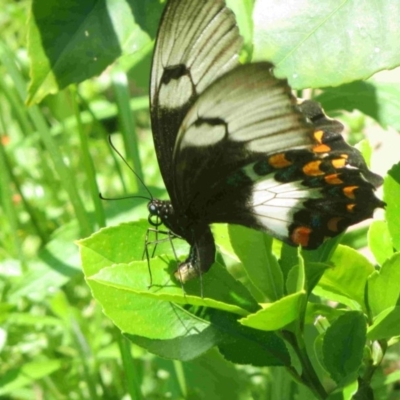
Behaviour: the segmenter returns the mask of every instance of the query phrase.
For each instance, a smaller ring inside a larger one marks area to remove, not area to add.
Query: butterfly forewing
[[[257,63],[239,66],[219,79],[204,92],[188,113],[181,126],[177,140],[174,155],[176,185],[179,191],[178,197],[181,201],[181,206],[192,205],[196,194],[202,198],[209,197],[223,185],[228,177],[235,171],[272,153],[297,148],[306,148],[312,145],[311,133],[313,128],[305,123],[305,119],[300,112],[295,109],[296,102],[286,81],[274,78],[271,72],[271,63]]]
[[[238,56],[242,43],[233,13],[225,7],[225,2],[218,0],[171,0],[167,4],[158,33],[152,68],[150,95],[153,137],[162,175],[167,188],[173,200],[174,196],[172,158],[175,141],[179,127],[187,111],[198,97],[200,93],[219,77],[237,65],[238,61]]]

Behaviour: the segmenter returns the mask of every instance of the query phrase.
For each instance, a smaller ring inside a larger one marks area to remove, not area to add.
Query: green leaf
[[[227,224],[212,224],[212,230],[215,240],[218,245],[220,252],[229,256],[230,258],[235,259],[240,263],[240,261],[233,248],[230,237],[230,226]]]
[[[31,74],[32,80],[29,90],[28,103],[38,102],[50,93],[55,93],[72,83],[77,83],[100,74],[103,70],[121,55],[134,53],[140,50],[150,42],[150,38],[135,21],[135,17],[139,19],[144,7],[136,5],[134,1],[112,0],[89,0],[78,2],[71,0],[60,1],[54,0],[42,1],[36,0],[32,4],[29,32],[29,52],[32,68]]]
[[[398,200],[400,197],[400,164],[397,164],[389,170],[388,174],[385,178],[384,183],[384,199],[387,204],[386,209],[386,217],[388,224],[389,232],[390,232],[393,245],[396,249],[400,251],[400,203]]]
[[[268,5],[262,0],[257,0],[254,9],[254,58],[272,61],[277,66],[275,74],[279,77],[287,77],[291,86],[297,89],[311,87],[315,88],[338,85],[355,80],[365,79],[381,69],[392,69],[400,64],[400,33],[395,23],[382,23],[382,21],[400,21],[400,4],[396,2],[364,2],[327,0],[323,2],[316,0],[291,0],[283,2],[274,2]]]
[[[299,318],[305,302],[306,300],[306,295],[305,290],[297,293],[292,294],[272,303],[264,304],[263,309],[240,320],[239,322],[246,326],[267,331],[274,331],[280,329]]]
[[[363,256],[355,250],[345,246],[339,245],[331,260],[334,265],[334,267],[327,270],[322,277],[314,291],[317,294],[353,307],[365,309],[364,296],[365,287],[368,277],[374,270],[373,265]],[[358,306],[354,303],[358,303]]]
[[[323,349],[322,347],[324,364],[330,373],[331,377],[338,383],[348,382],[353,381],[361,365],[366,338],[366,322],[362,313],[355,311],[350,311],[345,314],[337,318],[327,330],[324,336]]]
[[[226,0],[227,7],[231,9],[235,14],[236,19],[239,29],[240,33],[244,40],[244,46],[249,48],[252,44],[253,40],[253,21],[252,16],[253,4],[253,0]]]
[[[212,350],[199,358],[190,362],[184,364],[184,378],[187,389],[187,396],[171,396],[171,399],[210,399],[214,398],[219,399],[233,399],[237,398],[239,393],[245,392],[247,382],[242,380],[240,373],[233,364],[224,360],[217,350]],[[176,374],[176,369],[170,372],[172,377]]]
[[[152,339],[145,337],[126,333],[124,334],[130,341],[154,354],[167,359],[186,361],[195,359],[220,343],[224,339],[225,335],[216,328],[210,324],[207,328],[196,334],[191,334],[187,336],[181,336],[170,339]]]
[[[194,280],[185,284],[184,291],[179,283],[171,279],[171,274],[168,270],[170,265],[175,266],[175,261],[164,258],[152,260],[152,286],[148,288],[149,274],[147,262],[135,262],[128,264],[120,264],[101,269],[97,274],[87,277],[89,282],[95,282],[115,289],[121,292],[128,292],[143,297],[152,299],[157,302],[172,302],[185,305],[204,306],[211,307],[235,313],[239,315],[246,315],[251,311],[257,310],[258,306],[242,284],[237,281],[219,264],[215,263],[211,270],[200,279]],[[203,290],[203,298],[201,298],[201,286]]]
[[[327,400],[355,400],[359,398],[357,397],[352,397],[357,393],[358,389],[358,382],[359,381],[355,380],[351,382],[346,384],[345,387],[340,387],[338,388],[328,396]],[[373,398],[365,397],[361,397],[360,400],[373,400]]]
[[[290,357],[285,344],[274,332],[268,332],[262,331],[241,325],[241,321],[237,322],[233,315],[215,309],[214,316],[211,321],[219,327],[222,331],[226,332],[226,340],[217,345],[220,351],[226,359],[234,363],[241,364],[250,364],[256,366],[267,366],[290,365]]]
[[[251,282],[256,287],[269,299],[276,300],[283,296],[283,278],[281,270],[276,258],[272,252],[272,238],[264,233],[240,226],[236,225],[230,225],[229,230],[232,246],[240,260],[241,260]]]
[[[332,265],[327,263],[315,262],[308,262],[305,267],[306,279],[306,285],[307,293],[310,294],[318,283],[321,278],[325,272],[327,270],[332,267]]]
[[[201,332],[167,340],[155,340],[132,335],[127,335],[128,338],[138,345],[145,348],[151,352],[164,358],[177,359],[184,361],[190,360],[202,354],[210,348],[217,345],[221,353],[229,361],[240,364],[249,364],[257,366],[288,365],[291,361],[286,347],[282,339],[271,332],[265,332],[242,326],[237,322],[236,317],[232,314],[217,310],[212,309],[208,309],[200,316],[209,320],[209,327]]]
[[[299,253],[299,261],[297,265],[296,265],[289,271],[286,283],[286,289],[288,294],[291,294],[305,290],[306,282],[305,272],[304,267],[304,261]]]
[[[386,127],[391,126],[400,131],[400,118],[398,112],[400,105],[400,84],[396,82],[388,83],[378,82],[371,80],[367,81],[359,81],[333,88],[326,88],[323,93],[317,96],[316,100],[322,103],[324,110],[328,113],[335,110],[345,110],[350,112],[356,109],[376,120],[381,126]]]
[[[368,304],[373,316],[376,316],[386,309],[396,305],[399,299],[400,293],[400,253],[396,253],[388,260],[384,263],[380,271],[374,273],[369,277],[368,284]]]
[[[387,221],[377,220],[372,222],[369,228],[368,235],[368,240],[369,246],[377,262],[381,265],[388,259],[392,256],[393,252],[393,247]]]
[[[373,325],[369,327],[367,337],[371,340],[389,339],[395,336],[400,336],[400,306],[394,306],[396,307],[391,307],[381,312],[374,320]]]
[[[173,339],[177,337],[194,335],[208,328],[210,323],[186,311],[184,304],[211,305],[244,315],[255,310],[259,307],[242,284],[238,282],[222,267],[217,264],[200,279],[189,282],[184,286],[185,293],[180,284],[171,280],[172,273],[176,268],[176,261],[165,256],[151,260],[151,269],[153,280],[152,288],[148,288],[150,277],[146,261],[128,263],[132,260],[140,259],[143,253],[144,221],[134,223],[124,224],[114,227],[103,229],[90,237],[79,242],[84,273],[95,297],[103,307],[105,312],[123,332],[152,339]],[[202,287],[204,291],[204,299],[199,297]],[[183,305],[171,304],[170,300]]]
[[[324,304],[308,302],[306,312],[305,319],[305,323],[310,325],[315,324],[317,318],[322,316],[326,318],[331,322],[336,319],[340,316],[347,312],[347,310],[338,308],[333,308],[330,306]]]

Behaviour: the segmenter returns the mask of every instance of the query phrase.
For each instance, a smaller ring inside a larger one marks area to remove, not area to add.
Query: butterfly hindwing
[[[290,244],[312,249],[321,245],[326,238],[335,236],[343,231],[350,225],[372,216],[373,209],[384,204],[374,196],[374,184],[379,184],[379,177],[369,171],[359,152],[345,142],[341,134],[343,127],[340,123],[326,117],[318,103],[310,101],[298,107],[286,81],[274,78],[269,63],[255,63],[237,67],[213,83],[192,106],[182,124],[178,135],[174,152],[174,165],[178,203],[180,208],[194,220],[234,223],[265,231]],[[319,119],[310,116],[310,107],[319,112]]]

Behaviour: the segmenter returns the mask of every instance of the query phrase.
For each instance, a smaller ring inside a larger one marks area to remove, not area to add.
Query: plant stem
[[[322,400],[326,399],[328,395],[325,389],[322,385],[314,369],[306,351],[306,347],[302,336],[297,336],[291,332],[287,331],[282,331],[281,333],[283,337],[292,347],[298,357],[302,367],[302,372],[300,378],[300,382],[306,386],[314,393],[317,398]],[[297,377],[299,375],[296,373]]]

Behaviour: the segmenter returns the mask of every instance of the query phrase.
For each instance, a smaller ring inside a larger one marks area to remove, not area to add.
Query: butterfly
[[[238,60],[242,42],[233,12],[227,8],[223,0],[169,0],[166,5],[158,31],[151,72],[150,97],[151,123],[156,154],[161,172],[170,200],[153,199],[148,203],[149,221],[156,226],[163,223],[172,235],[180,237],[188,242],[190,249],[187,259],[179,264],[174,276],[183,283],[208,271],[214,262],[216,249],[210,223],[238,224],[266,232],[288,244],[309,249],[316,249],[327,239],[340,234],[349,226],[371,217],[375,208],[384,206],[383,202],[374,196],[374,189],[382,183],[381,177],[369,171],[360,153],[345,142],[341,134],[343,127],[341,123],[327,117],[318,103],[309,100],[298,104],[286,80],[275,78],[272,72],[273,65],[264,61],[241,65]]]

